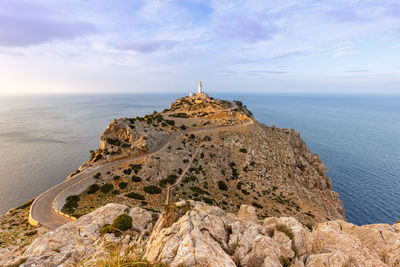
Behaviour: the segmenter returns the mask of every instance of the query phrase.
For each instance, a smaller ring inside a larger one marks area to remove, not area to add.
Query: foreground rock
[[[151,263],[164,263],[170,266],[250,266],[293,266],[400,266],[400,239],[399,224],[392,225],[382,224],[359,226],[339,220],[320,223],[312,232],[293,217],[269,217],[262,221],[257,221],[254,207],[243,205],[237,215],[226,213],[220,208],[193,201],[182,201],[166,208],[154,226],[154,214],[140,208],[129,208],[125,205],[109,204],[73,222],[67,224],[36,239],[18,261],[25,261],[24,266],[65,266],[76,264],[84,259],[86,266],[95,265],[99,255],[106,252],[100,249],[106,244],[112,242],[118,245],[122,255],[127,248],[136,247],[141,258],[145,259]],[[115,237],[114,234],[99,235],[100,228],[105,224],[111,223],[114,218],[123,213],[131,215],[133,219],[133,227],[120,237]]]

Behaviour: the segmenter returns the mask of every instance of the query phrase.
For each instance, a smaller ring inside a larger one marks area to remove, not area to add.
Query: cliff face
[[[320,223],[311,231],[293,217],[269,217],[263,220],[258,220],[254,207],[243,205],[237,215],[227,213],[218,207],[208,206],[199,202],[183,201],[167,207],[156,222],[157,214],[141,209],[118,204],[109,204],[73,222],[67,224],[36,239],[17,261],[25,261],[24,266],[68,266],[85,262],[85,266],[97,265],[116,252],[122,256],[128,254],[138,261],[146,260],[151,263],[165,263],[171,266],[287,266],[369,266],[400,266],[400,223],[392,225],[383,224],[358,226],[339,220]],[[127,214],[133,217],[133,225],[121,235],[108,234],[99,235],[100,228],[120,214]]]

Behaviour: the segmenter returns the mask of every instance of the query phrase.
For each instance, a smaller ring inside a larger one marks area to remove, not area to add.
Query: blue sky
[[[386,0],[277,1],[261,0],[255,1],[231,0],[134,0],[130,1],[114,0],[63,1],[43,0],[0,0],[0,93],[58,93],[181,92],[195,89],[198,80],[202,80],[205,88],[212,92],[315,93],[400,93],[400,2]]]

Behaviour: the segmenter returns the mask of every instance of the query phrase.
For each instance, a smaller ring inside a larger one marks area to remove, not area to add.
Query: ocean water
[[[332,178],[333,189],[339,193],[345,207],[347,220],[355,224],[384,223],[392,223],[400,219],[400,96],[314,95],[234,95],[214,94],[219,98],[241,100],[254,114],[256,119],[268,125],[295,129],[300,132],[311,151],[320,155],[328,170],[327,175]],[[4,213],[10,208],[15,207],[36,196],[50,187],[62,181],[84,161],[88,159],[90,149],[97,149],[99,145],[99,135],[113,118],[142,116],[155,110],[160,111],[181,95],[135,95],[51,95],[29,96],[0,96],[0,213]]]

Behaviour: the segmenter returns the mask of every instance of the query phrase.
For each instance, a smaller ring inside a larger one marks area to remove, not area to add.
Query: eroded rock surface
[[[242,266],[246,267],[261,266],[330,266],[400,266],[400,233],[397,225],[380,224],[359,226],[340,220],[331,221],[318,224],[312,231],[292,217],[268,217],[261,222],[257,220],[254,208],[243,205],[238,215],[227,213],[220,208],[193,201],[181,201],[167,207],[153,227],[154,214],[141,208],[132,208],[118,204],[109,204],[77,220],[37,238],[18,260],[26,260],[23,266],[68,266],[83,258],[87,266],[95,265],[101,247],[110,242],[120,245],[121,253],[126,249],[133,246],[139,249],[142,260],[146,259],[151,263],[164,263],[170,266]],[[120,237],[111,234],[99,235],[100,228],[105,224],[111,223],[114,218],[123,213],[129,214],[133,219],[133,227]]]

